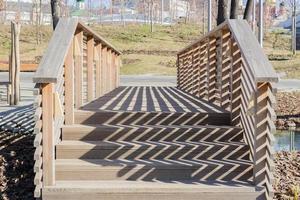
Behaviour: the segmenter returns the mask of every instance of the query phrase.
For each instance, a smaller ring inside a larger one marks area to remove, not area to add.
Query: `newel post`
[[[254,149],[255,147],[254,156],[254,179],[256,186],[262,186],[266,188],[266,199],[272,199],[273,193],[272,182],[273,184],[273,177],[272,173],[274,169],[274,164],[272,159],[273,153],[272,143],[273,137],[272,133],[275,129],[273,122],[276,117],[275,113],[272,107],[273,106],[272,97],[273,97],[271,84],[268,82],[258,82],[257,85],[256,97],[254,102],[255,108],[255,122],[256,126],[255,133],[255,142]]]
[[[55,157],[54,146],[54,100],[53,96],[54,90],[54,84],[52,83],[42,84],[42,123],[43,131],[42,129],[43,145],[43,150],[42,148],[43,155],[42,160],[43,158],[43,182],[44,186],[50,186],[55,184],[55,168],[54,161]]]

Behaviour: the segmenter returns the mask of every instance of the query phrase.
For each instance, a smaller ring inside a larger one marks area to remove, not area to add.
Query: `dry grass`
[[[176,74],[176,69],[165,63],[174,63],[176,52],[187,45],[194,40],[202,35],[201,31],[199,26],[180,24],[173,26],[155,26],[155,32],[150,34],[149,26],[145,25],[127,25],[125,28],[121,26],[93,26],[92,28],[122,51],[125,52],[123,58],[129,60],[136,60],[133,62],[125,62],[122,69],[122,74],[157,74],[172,75]],[[285,72],[287,78],[300,78],[300,55],[292,56],[290,50],[290,37],[288,33],[276,30],[266,34],[265,38],[264,49],[275,69],[279,72]],[[31,26],[23,26],[21,32],[21,60],[38,60],[43,53],[51,36],[51,27],[42,27],[42,44],[36,45],[35,27]],[[9,43],[10,33],[9,26],[3,26],[0,30],[0,60],[8,60],[10,41]]]

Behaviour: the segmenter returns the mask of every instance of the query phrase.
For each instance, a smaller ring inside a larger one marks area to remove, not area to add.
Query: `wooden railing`
[[[189,46],[178,53],[178,86],[179,88],[208,101],[223,108],[231,113],[232,125],[241,126],[244,130],[244,140],[250,146],[251,158],[254,166],[253,175],[255,185],[264,189],[265,199],[271,199],[273,194],[272,184],[273,180],[272,172],[273,172],[272,150],[273,132],[276,130],[273,122],[275,116],[273,107],[275,100],[273,93],[272,83],[279,81],[277,76],[271,65],[246,21],[240,20],[228,20]]]
[[[118,50],[90,29],[75,19],[60,19],[46,51],[41,61],[33,79],[39,92],[36,103],[36,125],[34,130],[36,137],[34,144],[36,148],[35,157],[35,165],[34,170],[36,174],[35,179],[36,188],[35,193],[35,197],[40,197],[42,186],[50,186],[55,184],[55,167],[54,163],[55,155],[55,145],[60,141],[61,135],[61,129],[63,125],[70,125],[74,123],[74,110],[91,101],[111,91],[119,85],[119,68],[121,64],[120,56],[121,54]]]

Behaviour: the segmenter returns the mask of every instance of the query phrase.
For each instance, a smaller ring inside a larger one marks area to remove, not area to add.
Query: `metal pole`
[[[163,24],[163,19],[164,5],[164,0],[161,0],[161,24]]]
[[[203,18],[202,22],[203,28],[203,35],[205,32],[205,1],[203,1]]]
[[[212,9],[212,0],[208,0],[208,32],[211,31],[212,27],[212,23],[211,25],[212,19],[211,13]]]
[[[259,0],[259,30],[258,39],[261,46],[262,48],[263,46],[263,22],[264,24],[263,18],[264,20],[263,5],[264,4],[263,0]]]
[[[294,56],[296,53],[296,0],[293,0],[292,20],[292,52]]]

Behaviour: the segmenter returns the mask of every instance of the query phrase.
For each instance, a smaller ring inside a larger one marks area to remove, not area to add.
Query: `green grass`
[[[120,50],[124,52],[123,58],[124,62],[121,72],[123,74],[148,74],[171,75],[176,75],[176,70],[175,66],[176,58],[176,52],[191,43],[202,35],[201,28],[199,25],[185,24],[178,24],[173,26],[154,26],[154,32],[151,34],[149,25],[126,25],[126,27],[109,25],[101,26],[90,26],[94,30]],[[271,32],[267,32],[265,36],[264,49],[275,69],[279,72],[285,72],[288,78],[300,78],[300,55],[292,56],[290,49],[290,37],[289,33],[279,30],[274,30]],[[35,27],[30,25],[21,27],[21,38],[20,48],[22,60],[35,60],[42,55],[51,37],[52,31],[50,26],[42,27],[42,43],[37,45],[35,39]],[[0,60],[8,60],[10,44],[10,26],[3,26],[0,31]]]
[[[162,56],[150,55],[130,54],[131,55],[127,55],[123,56],[124,62],[128,61],[131,62],[127,64],[125,63],[124,65],[121,69],[121,74],[128,75],[133,74],[142,75],[140,74],[163,75],[176,75],[175,61],[175,57]],[[171,63],[171,66],[168,66],[169,63]]]

